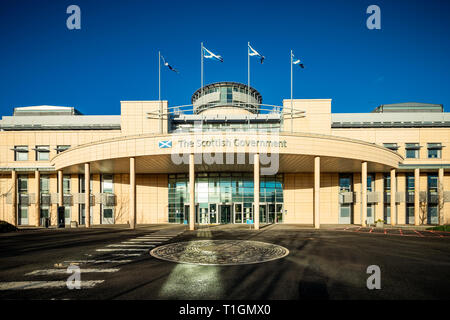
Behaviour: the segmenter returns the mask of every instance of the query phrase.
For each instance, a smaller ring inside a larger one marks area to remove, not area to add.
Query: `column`
[[[259,212],[260,204],[259,206],[260,186],[260,157],[258,153],[255,153],[254,156],[254,214],[253,212],[254,218],[254,226],[255,230],[259,230],[259,225],[260,219]]]
[[[35,173],[35,189],[36,195],[35,208],[36,226],[39,226],[40,224],[40,174],[39,170],[36,170]]]
[[[135,163],[135,159],[134,157],[130,157],[130,173],[129,177],[130,183],[129,188],[129,223],[130,229],[135,229],[136,225],[136,182]]]
[[[189,193],[190,197],[189,206],[189,230],[194,230],[195,228],[195,175],[194,158],[194,154],[190,152],[189,159]]]
[[[62,170],[58,170],[57,176],[58,182],[57,180],[58,186],[58,206],[62,206],[63,204],[63,174]]]
[[[85,224],[86,228],[90,228],[90,165],[89,163],[85,163],[85,168],[84,172],[85,176]]]
[[[439,167],[438,172],[438,198],[438,224],[443,226],[444,222],[444,214],[445,214],[444,210],[445,203],[443,199],[442,198],[444,195],[444,169]]]
[[[361,209],[362,213],[361,224],[364,228],[366,226],[367,214],[367,162],[362,162],[361,171]]]
[[[320,157],[316,156],[314,159],[314,227],[317,229],[321,228],[320,227]]]
[[[391,185],[390,190],[390,214],[391,224],[393,227],[396,223],[397,219],[396,196],[397,185],[396,182],[396,171],[395,169],[391,169],[390,174]]]
[[[17,186],[17,176],[16,171],[12,170],[11,175],[11,212],[12,218],[11,223],[15,226],[17,226]]]
[[[420,169],[415,167],[414,172],[414,217],[415,225],[420,225]]]

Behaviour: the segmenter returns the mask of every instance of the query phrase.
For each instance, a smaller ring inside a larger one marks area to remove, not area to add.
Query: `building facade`
[[[185,223],[192,229],[198,224],[253,223],[257,229],[261,224],[272,223],[309,224],[319,228],[321,224],[350,224],[369,225],[380,219],[391,225],[450,224],[450,113],[445,113],[441,105],[410,103],[378,106],[372,113],[331,113],[331,99],[287,99],[279,106],[262,104],[262,95],[253,88],[234,82],[221,82],[204,86],[194,93],[190,105],[168,107],[168,101],[121,101],[121,115],[105,116],[83,115],[74,108],[49,106],[15,108],[12,116],[3,116],[0,125],[0,219],[21,226],[42,226],[47,221],[56,226],[58,207],[63,207],[66,225],[72,222],[87,226],[102,224],[130,224]]]

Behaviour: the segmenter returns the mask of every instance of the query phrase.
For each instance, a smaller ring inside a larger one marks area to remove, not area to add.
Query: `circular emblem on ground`
[[[237,240],[200,240],[195,241],[172,243],[155,248],[149,253],[154,257],[165,260],[180,263],[203,265],[235,265],[260,263],[283,258],[289,254],[289,250],[281,246],[257,241]]]

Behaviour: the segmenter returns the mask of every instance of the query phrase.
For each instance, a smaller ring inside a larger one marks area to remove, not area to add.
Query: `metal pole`
[[[290,64],[291,70],[291,133],[293,133],[293,54],[291,49]]]
[[[250,45],[248,41],[248,48],[247,46],[248,52],[248,79],[247,102],[247,108],[249,108],[249,99],[250,83],[250,51],[249,47]]]
[[[161,98],[161,70],[160,65],[161,55],[159,50],[158,53],[158,64],[159,80],[158,81],[159,85],[159,93],[158,97],[159,97],[158,99],[160,102]]]
[[[203,80],[204,82],[203,77],[204,70],[203,61],[203,55],[204,57],[203,50],[203,42],[201,42],[201,94],[203,97]]]

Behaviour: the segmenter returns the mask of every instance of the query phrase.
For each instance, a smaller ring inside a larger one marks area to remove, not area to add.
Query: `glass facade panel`
[[[196,220],[201,223],[213,223],[221,221],[226,221],[233,222],[228,216],[234,212],[237,214],[234,222],[239,223],[245,222],[245,219],[253,219],[253,211],[254,189],[253,174],[249,173],[201,173],[196,176],[196,181],[195,186],[196,190],[195,201],[199,208],[200,219],[196,216]],[[168,189],[169,207],[169,222],[174,223],[186,223],[189,213],[187,210],[189,204],[188,175],[184,174],[177,175],[169,175]],[[260,176],[260,203],[265,203],[280,204],[278,215],[282,214],[283,192],[282,175],[275,176]],[[217,217],[216,213],[226,212],[227,217]],[[282,216],[277,221],[282,222]],[[210,216],[214,212],[214,217]],[[234,204],[240,204],[236,207]],[[238,209],[239,213],[235,212]],[[229,207],[225,205],[232,205]]]

